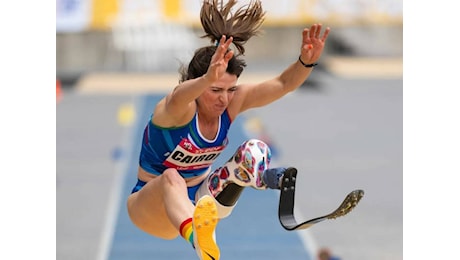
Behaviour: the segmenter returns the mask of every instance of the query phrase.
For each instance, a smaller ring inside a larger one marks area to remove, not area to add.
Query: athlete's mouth
[[[218,104],[215,106],[219,109],[221,109],[221,110],[226,108],[227,106],[222,104]]]

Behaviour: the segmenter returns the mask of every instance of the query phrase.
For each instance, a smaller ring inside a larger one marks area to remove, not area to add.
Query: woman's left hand
[[[309,28],[305,28],[302,34],[301,57],[302,61],[306,64],[316,63],[320,57],[323,51],[326,40],[330,31],[328,26],[321,37],[321,33],[322,25],[320,24],[314,24]]]

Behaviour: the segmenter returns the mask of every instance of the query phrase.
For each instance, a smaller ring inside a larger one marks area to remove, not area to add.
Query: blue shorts
[[[188,192],[188,196],[192,203],[195,204],[195,196],[198,189],[202,183],[202,182],[197,185],[191,187],[187,187]],[[138,179],[138,180],[134,188],[132,189],[131,194],[136,192],[140,190],[146,183],[147,182],[142,181]]]

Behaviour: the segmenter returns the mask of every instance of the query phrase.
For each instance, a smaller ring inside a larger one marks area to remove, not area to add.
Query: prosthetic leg
[[[207,178],[199,188],[196,195],[196,201],[204,195],[208,195],[215,199],[218,211],[219,218],[225,218],[230,214],[242,192],[245,187],[250,187],[262,190],[267,188],[263,181],[264,170],[268,169],[271,157],[271,151],[267,144],[257,139],[250,139],[241,144],[237,149],[233,156],[221,167],[217,169],[211,174]]]

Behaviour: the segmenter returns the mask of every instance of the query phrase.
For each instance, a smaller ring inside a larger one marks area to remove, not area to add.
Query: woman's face
[[[237,76],[226,73],[212,86],[211,86],[206,90],[203,93],[197,100],[200,111],[207,113],[205,114],[220,116],[226,109],[233,98],[234,94],[236,90]]]

